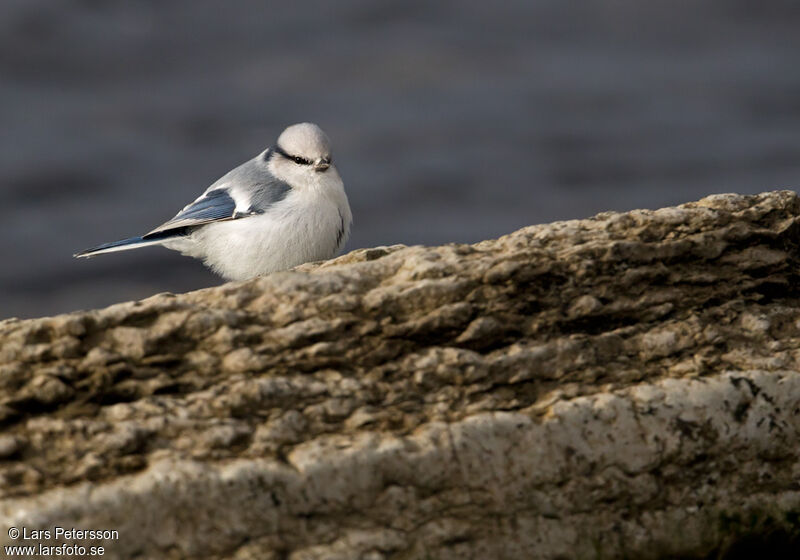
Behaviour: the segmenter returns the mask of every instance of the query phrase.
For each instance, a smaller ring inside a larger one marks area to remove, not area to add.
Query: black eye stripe
[[[309,160],[299,156],[294,156],[289,154],[284,150],[278,146],[274,146],[274,151],[283,157],[298,164],[305,165],[310,165],[312,162]]]

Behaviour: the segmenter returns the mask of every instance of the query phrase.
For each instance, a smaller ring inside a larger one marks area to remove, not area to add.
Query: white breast
[[[182,252],[203,259],[208,266],[228,280],[242,280],[293,267],[306,262],[324,260],[333,257],[344,244],[348,236],[352,218],[348,202],[340,179],[336,176],[337,181],[328,181],[300,189],[292,189],[286,197],[263,214],[235,220],[216,222],[200,228],[193,233],[191,246],[181,247]]]

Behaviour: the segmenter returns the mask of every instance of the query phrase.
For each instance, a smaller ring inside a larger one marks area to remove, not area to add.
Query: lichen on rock
[[[751,196],[719,195],[670,209],[601,214],[593,218],[528,227],[501,238],[470,245],[371,248],[262,278],[180,295],[165,294],[104,309],[33,320],[0,321],[0,514],[5,526],[37,528],[57,525],[120,531],[120,539],[106,543],[106,558],[618,558],[706,557],[736,553],[753,542],[783,550],[800,542],[800,367],[800,307],[797,248],[800,200],[790,191]]]

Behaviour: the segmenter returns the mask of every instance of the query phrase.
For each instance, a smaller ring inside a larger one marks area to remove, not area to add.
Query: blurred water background
[[[287,124],[314,121],[329,133],[356,219],[348,249],[385,244],[471,242],[502,235],[529,224],[589,216],[600,211],[667,206],[719,192],[749,193],[800,186],[800,3],[793,1],[632,2],[351,0],[299,2],[183,0],[2,0],[0,16],[0,317],[29,317],[100,306],[168,291],[179,292],[221,283],[198,262],[163,249],[149,249],[77,261],[70,255],[89,246],[145,232],[167,219],[223,173],[267,147]]]

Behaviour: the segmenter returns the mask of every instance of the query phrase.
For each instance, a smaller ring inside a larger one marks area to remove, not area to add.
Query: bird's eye
[[[311,165],[312,162],[309,160],[300,156],[291,155],[284,150],[279,146],[275,146],[270,149],[284,158],[292,161],[297,164],[302,165]]]

